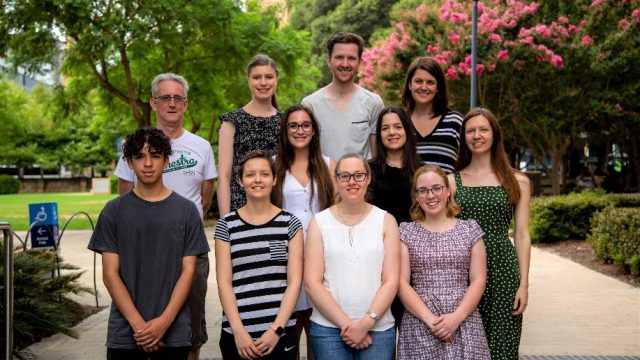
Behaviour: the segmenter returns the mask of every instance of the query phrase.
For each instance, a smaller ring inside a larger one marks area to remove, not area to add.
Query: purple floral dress
[[[485,234],[475,220],[458,220],[453,228],[444,232],[432,232],[426,229],[418,222],[404,223],[400,224],[400,238],[409,250],[412,285],[427,307],[437,316],[455,311],[467,291],[469,279],[469,270],[472,246]],[[490,358],[486,337],[480,315],[477,309],[463,321],[457,330],[453,341],[449,343],[444,342],[435,337],[424,323],[405,310],[402,320],[398,344],[398,359],[481,360]]]

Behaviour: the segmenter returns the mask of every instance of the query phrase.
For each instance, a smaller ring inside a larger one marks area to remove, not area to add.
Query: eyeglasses
[[[364,172],[360,172],[351,174],[346,172],[340,172],[342,173],[337,173],[336,176],[339,181],[344,183],[349,182],[352,177],[357,182],[361,182],[365,180],[368,175],[368,173]]]
[[[428,196],[429,192],[430,192],[436,197],[441,195],[446,186],[442,185],[436,185],[431,188],[431,189],[424,187],[423,187],[416,189],[416,193],[420,196]]]
[[[299,123],[291,122],[286,125],[289,132],[295,133],[296,132],[301,128],[304,132],[309,132],[312,128],[313,127],[311,122],[305,122]]]
[[[179,95],[163,95],[153,98],[163,104],[165,104],[170,103],[172,99],[173,100],[175,104],[184,104],[187,100],[187,98]]]

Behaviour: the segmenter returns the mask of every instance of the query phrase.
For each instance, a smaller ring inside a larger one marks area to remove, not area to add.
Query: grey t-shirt
[[[366,160],[372,157],[369,140],[371,135],[375,134],[377,118],[384,105],[380,96],[357,85],[357,89],[347,107],[340,109],[335,108],[329,101],[326,94],[326,87],[321,89],[306,97],[302,100],[302,104],[312,109],[321,129],[321,143],[322,153],[334,159],[338,159],[342,156],[349,153],[356,153],[362,155]]]
[[[148,321],[160,315],[168,304],[175,285],[182,271],[182,261],[184,256],[193,256],[208,252],[209,248],[197,208],[192,202],[174,192],[164,200],[153,202],[146,201],[137,196],[132,190],[108,202],[100,215],[94,232],[89,243],[88,248],[99,253],[106,252],[119,254],[120,275],[136,307],[144,320]],[[113,303],[109,319],[106,346],[112,348],[131,349],[137,347],[131,326]],[[191,346],[190,316],[188,307],[184,306],[179,313],[163,337],[163,341],[167,347]]]

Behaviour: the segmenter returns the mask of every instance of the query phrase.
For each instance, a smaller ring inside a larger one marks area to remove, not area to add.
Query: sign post
[[[52,249],[56,247],[58,241],[59,231],[59,225],[57,203],[35,203],[33,204],[29,204],[29,211],[30,223],[35,223],[31,228],[31,236],[32,248],[47,249]]]

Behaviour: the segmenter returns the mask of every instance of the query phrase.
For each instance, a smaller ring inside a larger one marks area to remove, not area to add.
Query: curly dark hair
[[[156,128],[146,127],[138,129],[134,132],[128,135],[127,136],[125,142],[122,146],[123,155],[122,158],[127,161],[132,159],[135,155],[140,153],[145,145],[146,143],[148,146],[149,152],[153,154],[162,154],[167,159],[172,153],[170,139],[160,130]]]

